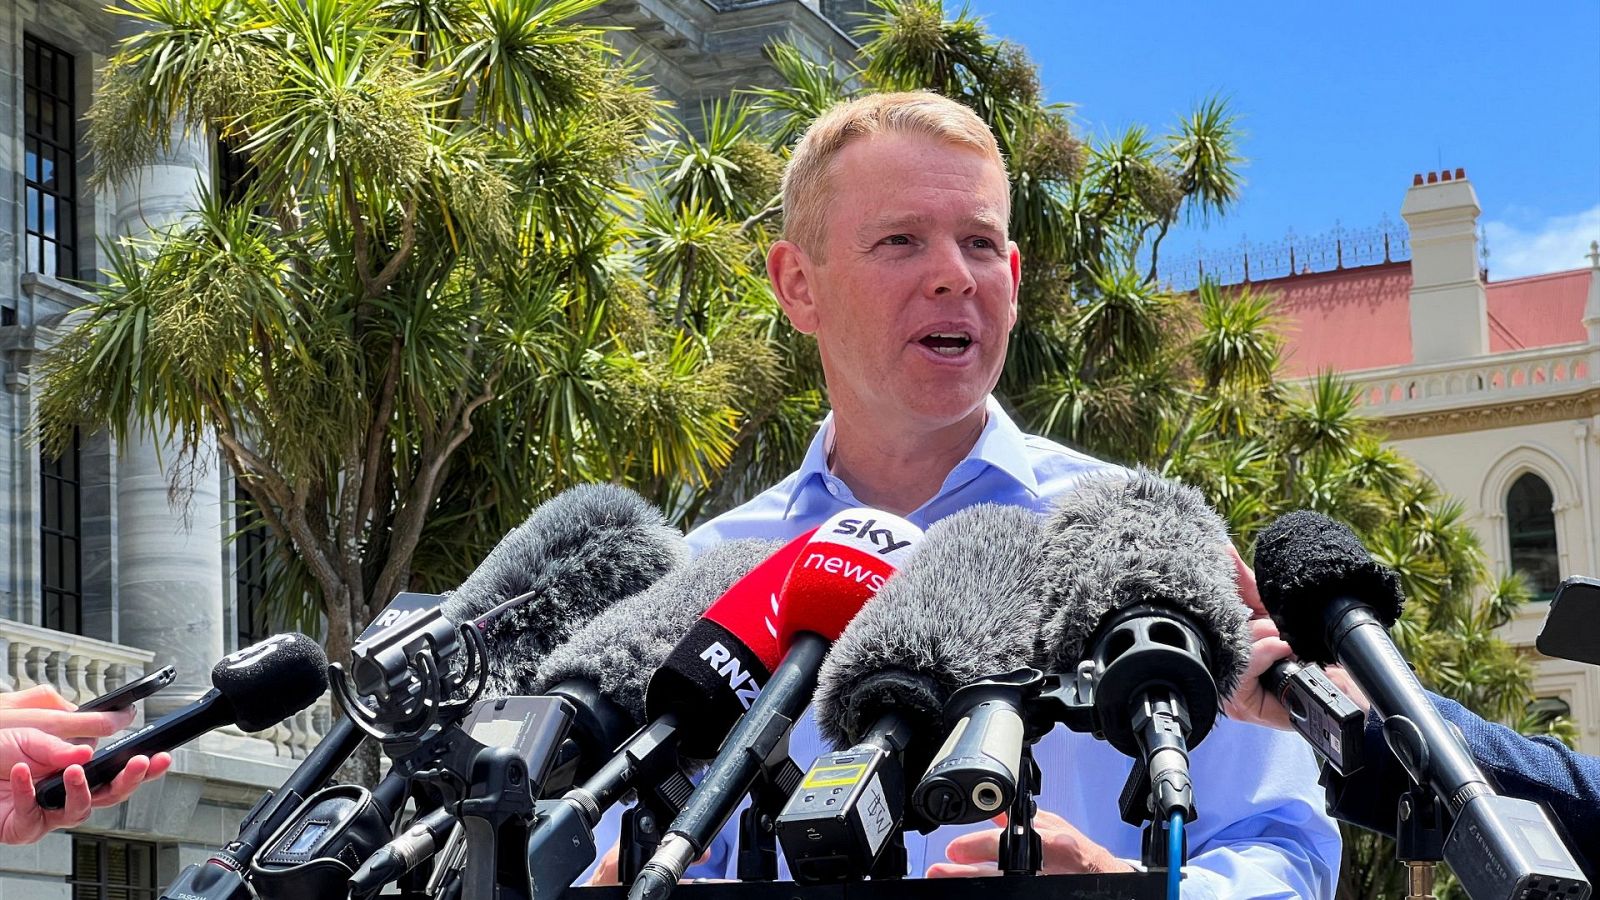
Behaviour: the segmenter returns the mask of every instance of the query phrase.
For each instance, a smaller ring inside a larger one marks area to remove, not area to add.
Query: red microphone
[[[855,509],[836,515],[814,531],[810,542],[800,550],[782,586],[776,633],[777,645],[787,652],[801,632],[809,632],[831,643],[884,583],[907,560],[924,533],[905,519],[868,509]]]
[[[651,676],[645,694],[645,721],[654,721],[672,713],[679,725],[680,753],[692,759],[710,759],[741,716],[751,707],[781,660],[775,612],[787,577],[816,529],[796,537],[737,581],[705,611]]]
[[[662,900],[670,894],[691,862],[701,854],[712,837],[723,827],[766,763],[782,747],[794,722],[811,699],[824,656],[847,624],[913,551],[923,532],[904,519],[872,509],[856,508],[836,515],[820,526],[798,553],[777,597],[776,642],[783,655],[766,687],[733,730],[680,815],[630,889],[629,900]]]

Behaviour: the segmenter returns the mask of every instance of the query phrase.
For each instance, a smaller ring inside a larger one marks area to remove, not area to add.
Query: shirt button
[[[839,495],[839,488],[837,484],[829,481],[826,486],[829,493],[836,497]]]

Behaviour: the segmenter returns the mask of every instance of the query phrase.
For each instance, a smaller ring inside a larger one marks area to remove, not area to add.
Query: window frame
[[[118,892],[116,896],[128,900],[155,900],[160,889],[158,882],[159,846],[152,842],[128,840],[114,837],[72,833],[72,868],[67,880],[73,900],[111,900],[113,888]],[[130,851],[138,850],[148,854],[145,867],[148,878],[148,884],[114,883],[110,881],[110,853],[113,844],[121,844]],[[96,850],[96,878],[83,877],[78,868],[79,847],[92,844]]]
[[[24,271],[68,279],[77,278],[78,256],[78,188],[76,56],[30,33],[24,33],[23,84]],[[45,150],[50,152],[53,182],[44,179]],[[46,205],[53,206],[54,228],[46,232]],[[44,124],[46,105],[51,109],[51,126],[47,133]],[[47,64],[50,76],[48,88],[43,77]],[[34,109],[30,124],[29,105]]]
[[[39,544],[40,625],[53,630],[80,635],[84,633],[83,596],[83,546],[81,429],[74,428],[70,443],[59,457],[48,458],[44,449],[40,449]],[[70,582],[59,576],[53,584],[50,577],[52,545],[56,549],[55,560],[58,576],[72,572]],[[71,487],[71,511],[62,500],[65,489]],[[70,459],[70,475],[64,472],[62,463]],[[56,512],[54,523],[50,514],[52,507]],[[70,558],[66,553],[70,542]]]
[[[265,606],[274,548],[270,526],[255,508],[253,500],[238,479],[234,477],[234,585],[235,638],[237,649],[250,646],[273,634],[272,623],[267,620]]]
[[[1556,511],[1556,493],[1551,481],[1539,472],[1529,469],[1517,474],[1506,487],[1502,501],[1506,526],[1507,567],[1511,572],[1525,574],[1534,602],[1547,602],[1552,599],[1561,578],[1560,528]],[[1513,497],[1530,479],[1538,483],[1550,499],[1548,529],[1518,528],[1522,522],[1514,514]],[[1532,548],[1530,539],[1537,540],[1548,536],[1548,552],[1555,567],[1554,582],[1548,589],[1542,588],[1535,580],[1532,573],[1518,566],[1519,550]]]

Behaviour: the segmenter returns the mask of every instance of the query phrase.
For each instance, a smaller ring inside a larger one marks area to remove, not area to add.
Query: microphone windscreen
[[[1040,666],[1050,672],[1071,673],[1089,652],[1089,644],[1108,614],[1138,604],[1149,604],[1185,614],[1199,629],[1207,645],[1208,667],[1222,697],[1233,693],[1249,657],[1248,609],[1238,595],[1235,570],[1227,551],[1229,540],[1226,525],[1198,491],[1141,468],[1090,475],[1062,499],[1045,523],[1044,600],[1047,613],[1040,635]]]
[[[798,556],[778,596],[777,636],[779,649],[786,652],[796,634],[803,632],[815,633],[831,641],[837,638],[858,612],[896,570],[912,556],[923,535],[922,529],[899,517],[868,508],[854,508],[835,515],[820,526]]]
[[[543,657],[613,602],[647,588],[688,556],[682,534],[665,523],[663,515],[633,491],[607,484],[576,486],[541,504],[522,524],[508,533],[483,562],[442,605],[443,614],[458,625],[473,620],[509,599],[533,592],[527,600],[487,622],[483,630],[489,653],[485,698],[532,694],[528,681]]]
[[[648,681],[645,699],[646,715],[651,721],[670,712],[680,719],[680,751],[690,759],[707,759],[715,755],[720,744],[761,691],[779,661],[775,617],[779,590],[809,535],[801,535],[781,547],[726,590],[678,641]]]
[[[579,679],[594,684],[602,695],[626,710],[635,729],[645,724],[645,693],[650,677],[710,605],[781,546],[779,541],[737,540],[720,543],[662,577],[657,583],[607,608],[544,659],[533,681],[534,692],[542,694],[568,679]]]
[[[912,556],[843,631],[820,670],[814,710],[822,735],[839,749],[857,743],[884,713],[895,712],[906,718],[922,741],[940,739],[944,703],[957,688],[980,677],[1013,670],[1030,663],[1040,619],[1039,582],[1042,557],[1041,527],[1037,515],[1019,507],[980,503],[951,515],[932,525]]]
[[[276,635],[224,657],[211,671],[212,684],[233,708],[237,726],[247,733],[269,728],[313,704],[328,687],[327,673],[328,661],[323,648],[314,640],[303,634],[290,632]]]
[[[1336,663],[1323,620],[1328,604],[1345,597],[1365,602],[1386,628],[1392,626],[1402,613],[1404,600],[1397,573],[1375,561],[1350,528],[1319,513],[1303,509],[1278,518],[1258,535],[1254,558],[1261,601],[1284,637],[1301,659],[1324,664]]]

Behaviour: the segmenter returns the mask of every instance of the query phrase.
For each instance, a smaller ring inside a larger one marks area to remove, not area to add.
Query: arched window
[[[1525,473],[1514,482],[1505,498],[1512,570],[1524,574],[1537,600],[1550,600],[1560,580],[1558,547],[1551,489],[1543,479],[1532,473]]]

